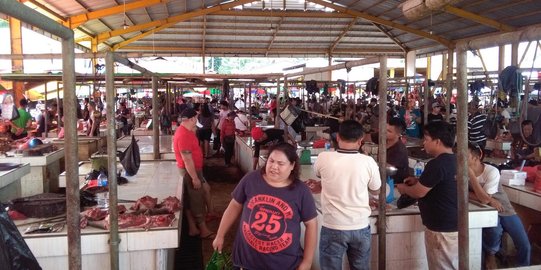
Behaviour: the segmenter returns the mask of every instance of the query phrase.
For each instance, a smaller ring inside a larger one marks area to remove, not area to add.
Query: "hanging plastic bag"
[[[207,270],[229,270],[233,269],[233,263],[232,263],[230,254],[224,253],[225,252],[219,253],[215,250],[205,268]]]
[[[1,269],[8,270],[13,270],[22,269],[33,270],[42,269],[15,225],[9,217],[4,205],[0,204],[0,261]]]
[[[126,175],[128,176],[132,176],[136,174],[137,174],[141,162],[139,149],[135,136],[132,135],[132,140],[130,144],[121,157],[121,163],[126,171]]]

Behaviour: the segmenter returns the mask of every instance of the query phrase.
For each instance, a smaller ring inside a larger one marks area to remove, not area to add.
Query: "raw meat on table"
[[[136,201],[135,205],[134,205],[129,209],[136,210],[141,210],[152,209],[156,207],[157,203],[157,198],[155,198],[148,196],[144,196]]]

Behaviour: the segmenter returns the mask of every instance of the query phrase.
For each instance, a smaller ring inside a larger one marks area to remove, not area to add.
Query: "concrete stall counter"
[[[64,156],[64,149],[59,149],[41,156],[13,157],[1,157],[0,162],[17,163],[23,164],[29,162],[31,169],[30,173],[21,178],[21,196],[24,197],[38,194],[46,192],[54,192],[58,190],[58,177],[60,173],[60,161]]]
[[[19,167],[4,171],[0,171],[0,202],[6,202],[16,198],[21,197],[21,178],[26,175],[30,173],[31,169],[30,164],[26,163],[19,165]]]

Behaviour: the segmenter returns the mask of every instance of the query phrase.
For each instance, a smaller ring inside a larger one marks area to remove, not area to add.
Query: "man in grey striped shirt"
[[[476,143],[484,150],[486,145],[485,124],[487,120],[487,116],[480,112],[478,104],[474,103],[470,103],[469,107],[469,111],[470,115],[468,119],[468,138],[470,142]]]

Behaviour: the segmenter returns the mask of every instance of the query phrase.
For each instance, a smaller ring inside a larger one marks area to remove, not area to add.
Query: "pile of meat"
[[[159,204],[157,203],[158,199],[148,196],[144,196],[136,201],[134,205],[130,207],[131,212],[123,205],[118,205],[118,211],[119,215],[118,222],[119,229],[132,228],[143,228],[146,230],[156,227],[169,227],[175,219],[175,212],[180,210],[181,206],[180,200],[178,198],[170,196],[165,199]],[[108,210],[94,207],[80,213],[80,228],[85,228],[89,226],[100,228],[108,230],[110,227],[110,223]]]

